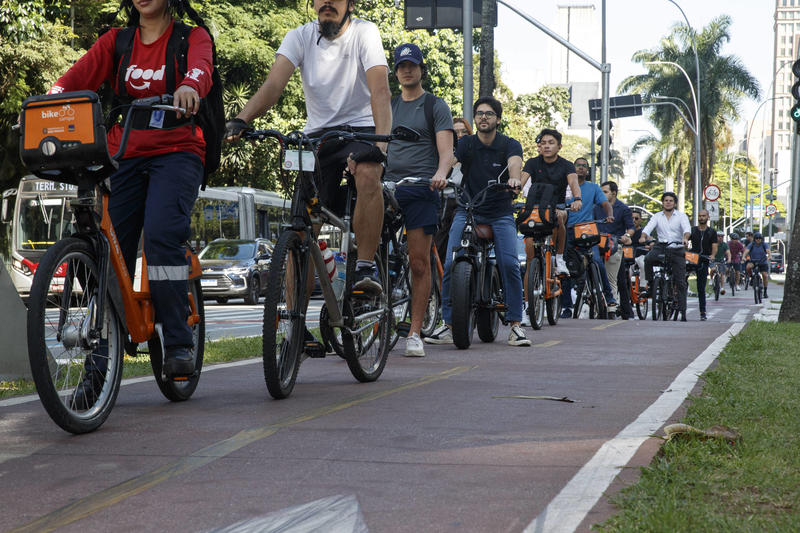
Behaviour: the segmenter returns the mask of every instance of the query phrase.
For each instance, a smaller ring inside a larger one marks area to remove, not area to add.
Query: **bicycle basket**
[[[695,265],[699,264],[700,256],[698,253],[690,252],[686,251],[688,252],[685,252],[685,258],[687,262],[693,265]]]
[[[117,168],[116,162],[112,160],[108,152],[102,108],[97,94],[90,91],[76,91],[58,94],[33,96],[26,99],[22,106],[20,156],[26,167],[37,176],[55,181],[74,184],[85,179],[94,182],[103,180]]]
[[[574,227],[574,233],[576,244],[585,245],[594,245],[600,243],[600,235],[597,224],[593,222],[578,223]]]

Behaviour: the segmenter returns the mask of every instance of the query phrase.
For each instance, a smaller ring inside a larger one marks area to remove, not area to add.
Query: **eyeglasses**
[[[576,169],[578,167],[582,167],[587,168],[590,166],[587,164],[575,164]]]
[[[490,111],[476,111],[475,113],[475,117],[483,117],[492,118],[497,116],[496,112]]]

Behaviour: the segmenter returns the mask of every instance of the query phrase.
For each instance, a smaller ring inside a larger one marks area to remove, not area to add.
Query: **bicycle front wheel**
[[[295,231],[286,231],[280,236],[272,254],[265,298],[262,345],[264,374],[267,387],[271,396],[276,399],[287,398],[293,390],[302,356],[304,343],[305,315],[305,281],[302,277],[301,261],[308,261],[308,255],[301,252],[301,238]]]
[[[151,365],[159,389],[166,398],[174,402],[188,400],[194,392],[198,384],[203,363],[205,335],[205,320],[202,291],[199,278],[188,281],[189,292],[199,316],[199,321],[191,326],[193,346],[192,353],[195,364],[195,372],[184,380],[165,379],[162,375],[163,357],[160,340],[156,336],[148,342]]]
[[[99,294],[100,276],[94,248],[81,238],[67,238],[54,244],[39,263],[31,288],[27,321],[28,351],[32,374],[38,394],[49,416],[64,430],[77,434],[90,432],[101,426],[110,413],[118,395],[122,373],[125,336],[121,322],[108,294]],[[96,322],[101,300],[104,308],[101,322]]]
[[[475,284],[472,265],[469,261],[459,261],[453,265],[450,288],[452,312],[452,329],[453,341],[458,349],[467,349],[471,345],[475,322],[475,308],[474,304]]]
[[[527,288],[528,310],[531,325],[534,330],[539,330],[543,327],[545,311],[544,288],[539,258],[533,257],[530,262],[527,271],[528,281]]]
[[[608,309],[604,293],[602,287],[602,282],[599,269],[594,262],[591,266],[592,286],[591,291],[592,305],[590,308],[590,318],[595,318],[603,320],[608,319]]]
[[[376,264],[383,292],[376,297],[365,299],[357,299],[349,296],[357,259],[355,253],[350,253],[347,259],[348,286],[346,288],[347,294],[344,307],[348,308],[348,303],[353,312],[344,320],[348,328],[342,329],[342,344],[345,358],[352,375],[360,382],[371,382],[377,380],[383,371],[388,357],[390,329],[393,329],[393,312],[390,307],[389,286],[387,280],[385,264],[380,254],[376,254]]]
[[[651,314],[652,320],[657,321],[661,320],[662,304],[663,296],[661,278],[659,277],[655,277],[650,284],[651,292],[652,294],[650,299],[651,301],[652,312]]]
[[[718,301],[720,296],[721,288],[720,278],[718,274],[715,274],[713,282],[713,288],[715,299],[715,301]]]
[[[753,276],[752,286],[754,294],[754,300],[755,304],[760,304],[762,301],[762,282],[760,273],[756,272]]]

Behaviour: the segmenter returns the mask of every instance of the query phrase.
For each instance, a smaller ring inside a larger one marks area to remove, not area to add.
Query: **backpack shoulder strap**
[[[177,20],[173,26],[173,30],[170,36],[167,44],[165,62],[165,85],[167,94],[173,94],[177,86],[177,82],[174,67],[177,61],[177,67],[181,75],[184,76],[187,70],[188,39],[192,29],[191,27]]]
[[[436,134],[434,116],[434,105],[436,101],[436,97],[432,94],[426,91],[425,95],[424,106],[424,112],[429,131],[431,135],[433,145],[437,148]]]
[[[127,97],[127,91],[125,87],[125,77],[130,61],[136,29],[135,27],[130,26],[121,29],[116,35],[114,53],[114,68],[117,69],[115,78],[114,93],[121,98]]]

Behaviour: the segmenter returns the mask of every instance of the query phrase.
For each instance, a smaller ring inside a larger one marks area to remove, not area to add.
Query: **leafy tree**
[[[708,184],[717,159],[717,152],[725,147],[720,145],[720,140],[730,139],[729,123],[738,119],[741,99],[747,96],[757,99],[760,95],[759,83],[746,69],[738,57],[720,54],[723,45],[730,40],[731,17],[724,15],[713,20],[695,36],[687,25],[678,24],[661,41],[659,47],[651,50],[640,50],[634,54],[633,61],[643,64],[650,61],[669,61],[681,65],[687,73],[695,73],[695,57],[692,48],[692,36],[696,38],[701,74],[700,86],[701,100],[700,110],[701,138],[701,152],[700,156],[702,185]],[[648,65],[646,74],[627,77],[620,85],[617,91],[642,93],[646,101],[653,100],[656,96],[679,97],[690,105],[693,100],[690,86],[681,72],[671,65]],[[665,138],[671,138],[674,144],[689,142],[693,148],[693,134],[674,108],[667,106],[660,106],[651,112],[651,119]],[[689,179],[693,178],[693,159],[688,159],[684,158],[675,162],[688,171],[684,175]],[[689,119],[695,122],[694,109],[690,107]],[[674,173],[676,166],[668,170]],[[696,83],[691,74],[692,83]]]

